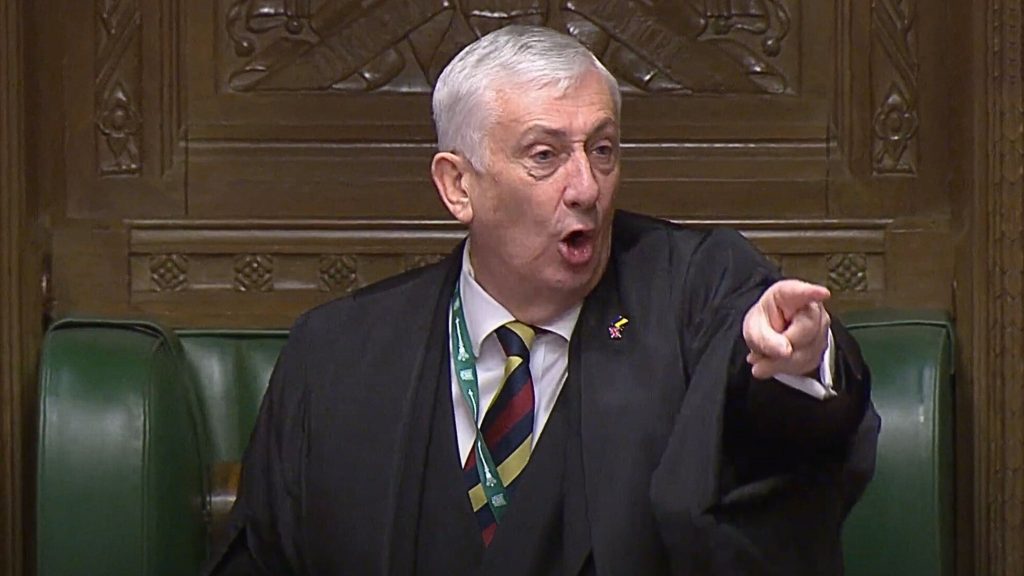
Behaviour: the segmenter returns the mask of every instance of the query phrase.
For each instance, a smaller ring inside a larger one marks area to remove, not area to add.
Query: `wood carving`
[[[987,185],[985,210],[974,220],[980,232],[977,242],[986,248],[988,267],[980,267],[973,283],[987,305],[976,311],[974,349],[975,420],[979,425],[975,446],[977,453],[976,538],[976,572],[980,574],[1018,574],[1024,572],[1024,424],[1024,396],[1020,381],[1024,368],[1024,253],[1021,242],[1024,237],[1024,83],[1022,79],[1024,8],[1019,0],[988,0],[987,7],[988,72],[985,76],[986,108],[988,112]]]
[[[914,32],[916,0],[875,0],[872,4],[872,88],[874,105],[872,159],[874,174],[917,173],[917,130],[918,126],[917,97],[918,64],[916,40]]]
[[[99,172],[103,176],[140,174],[142,165],[141,146],[142,119],[139,101],[141,93],[141,16],[139,0],[96,0],[97,26],[97,57],[96,102],[97,156]]]
[[[260,255],[247,254],[237,256],[234,263],[235,279],[234,286],[236,291],[247,292],[265,292],[273,290],[274,268],[274,257],[270,255]]]
[[[256,36],[282,27],[288,34],[299,35],[308,29],[311,12],[309,0],[285,0],[281,1],[267,0],[234,0],[227,13],[227,31],[233,43],[235,54],[241,57],[250,56],[255,52],[257,43]]]
[[[244,59],[240,66],[234,61],[227,83],[235,91],[346,91],[427,92],[449,60],[474,39],[506,24],[519,23],[546,25],[573,34],[599,56],[628,89],[644,92],[777,93],[792,92],[795,73],[776,61],[793,35],[791,11],[783,0],[670,0],[658,3],[638,0],[423,0],[412,2],[403,0],[232,0],[226,8],[225,27],[232,55]]]
[[[827,287],[834,292],[865,292],[868,288],[868,280],[867,257],[864,253],[846,253],[844,254],[833,254],[826,257],[828,270]]]
[[[129,261],[132,296],[139,302],[199,302],[208,297],[223,311],[224,296],[236,292],[271,292],[281,298],[307,298],[309,303],[342,295],[386,277],[443,260],[464,236],[465,230],[454,221],[396,223],[389,221],[268,221],[252,224],[241,221],[192,221],[131,222]],[[867,221],[825,225],[808,221],[679,221],[695,227],[730,225],[736,226],[788,274],[834,287],[839,297],[883,290],[886,221]],[[250,298],[239,296],[239,306],[246,306]]]
[[[178,291],[184,289],[188,284],[188,271],[189,263],[187,255],[175,254],[150,255],[149,262],[149,269],[152,283],[158,291]]]
[[[325,255],[320,258],[319,277],[320,291],[347,293],[353,290],[358,285],[357,266],[356,258],[351,255]]]

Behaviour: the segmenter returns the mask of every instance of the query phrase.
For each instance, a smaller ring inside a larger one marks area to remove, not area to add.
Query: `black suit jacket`
[[[835,322],[837,398],[821,402],[774,381],[755,381],[750,374],[740,328],[745,312],[777,277],[772,267],[739,235],[729,230],[694,231],[649,218],[620,212],[616,215],[610,264],[598,286],[586,299],[570,345],[569,377],[579,388],[583,481],[594,569],[600,574],[841,574],[840,526],[843,519],[871,476],[879,421],[869,402],[869,377],[853,339]],[[410,574],[414,571],[417,515],[421,503],[427,432],[434,415],[435,395],[450,390],[434,384],[448,371],[448,307],[461,262],[460,248],[444,262],[391,279],[306,313],[296,324],[274,374],[246,455],[230,545],[213,565],[214,573],[250,572],[276,574]],[[620,314],[630,319],[621,339],[611,339],[607,328]]]

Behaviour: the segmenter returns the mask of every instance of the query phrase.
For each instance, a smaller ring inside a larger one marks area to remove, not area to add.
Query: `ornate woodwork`
[[[624,107],[626,146],[621,206],[679,218],[884,219],[930,218],[925,235],[947,229],[949,198],[928,183],[939,181],[943,155],[919,146],[921,123],[941,112],[922,103],[917,89],[923,74],[935,76],[936,61],[921,60],[922,20],[914,0],[879,0],[868,5],[840,0],[833,5],[785,0],[679,0],[657,3],[634,0],[479,0],[457,3],[439,1],[221,0],[208,11],[200,0],[97,0],[68,7],[80,15],[91,14],[97,28],[87,43],[79,33],[67,46],[64,104],[71,123],[67,146],[78,151],[88,140],[96,153],[68,155],[67,217],[110,222],[122,218],[279,218],[305,220],[326,217],[427,220],[445,217],[424,170],[433,149],[427,91],[442,66],[472,37],[509,22],[536,22],[564,29],[591,46],[619,77],[626,92]],[[70,87],[93,84],[96,100],[87,111]],[[166,264],[162,291],[179,291],[184,285]],[[95,70],[95,79],[87,82],[81,70]],[[837,37],[833,53],[821,48]],[[78,126],[91,126],[87,141]]]
[[[138,0],[96,0],[97,19],[96,46],[97,76],[96,80],[97,94],[96,127],[102,136],[96,138],[98,166],[101,175],[138,175],[141,170],[141,115],[139,111],[141,90],[141,14]]]
[[[875,174],[915,173],[917,164],[917,150],[916,139],[919,120],[917,113],[917,90],[918,64],[915,25],[917,0],[877,0],[872,3],[872,100],[875,111],[873,122],[872,166]]]
[[[103,218],[110,214],[178,216],[184,212],[185,198],[181,185],[184,175],[184,143],[180,101],[182,84],[179,70],[180,40],[180,0],[99,0],[62,4],[60,0],[50,0],[63,17],[42,26],[65,51],[56,61],[61,63],[61,83],[70,89],[62,93],[63,101],[50,103],[66,114],[66,146],[75,153],[62,154],[67,181],[66,193],[67,216],[74,218]],[[89,28],[82,28],[82,22],[93,23]],[[93,98],[81,97],[88,92]]]
[[[181,254],[155,254],[148,258],[149,279],[154,291],[175,291],[184,289],[188,284],[188,277],[189,263],[188,256]]]
[[[52,244],[52,315],[146,316],[173,326],[285,327],[304,309],[394,274],[439,260],[462,235],[435,197],[427,172],[433,144],[428,92],[446,62],[477,35],[510,22],[542,23],[565,30],[589,46],[621,81],[623,99],[624,164],[620,206],[698,225],[727,224],[741,228],[784,273],[829,285],[835,310],[876,306],[938,307],[955,311],[958,330],[958,560],[961,574],[1024,574],[1024,397],[1018,384],[1024,369],[1024,280],[1022,180],[1021,0],[972,0],[947,6],[923,0],[666,0],[215,0],[1,1],[3,26],[2,237],[0,336],[0,571],[21,576],[20,533],[24,446],[19,426],[29,367],[35,360],[32,320],[43,315],[36,284],[42,245]],[[17,30],[24,11],[31,13],[30,62],[22,70]],[[34,196],[53,232],[25,231],[34,214]],[[18,114],[19,80],[24,75],[28,116]],[[12,192],[25,189],[25,160],[32,196]],[[24,120],[29,154],[19,144]]]
[[[235,310],[245,310],[249,321],[269,325],[285,325],[306,307],[334,298],[391,275],[441,260],[465,234],[455,223],[445,221],[408,223],[382,220],[366,221],[164,221],[128,221],[127,289],[132,313],[155,317],[171,325],[209,325],[209,316],[227,318],[233,310],[223,310],[226,301]],[[891,301],[887,257],[895,251],[890,248],[900,233],[891,222],[882,220],[823,223],[815,221],[696,221],[679,221],[692,226],[728,225],[740,228],[785,274],[825,284],[834,290],[834,308],[839,310]],[[204,310],[198,321],[180,317],[180,309]],[[88,261],[80,267],[65,265],[73,273],[87,274]],[[125,290],[123,285],[98,286],[98,292]],[[240,292],[249,293],[238,299],[233,295]],[[79,307],[88,303],[73,302],[70,306]]]
[[[868,257],[862,253],[831,254],[826,259],[828,267],[828,276],[825,285],[835,292],[862,292],[867,291],[869,286]]]
[[[944,156],[919,145],[922,123],[941,114],[918,96],[918,85],[939,63],[920,56],[920,44],[934,38],[912,0],[819,3],[794,0],[476,0],[470,1],[220,0],[212,6],[199,0],[97,0],[68,7],[98,23],[92,42],[70,41],[63,79],[68,88],[87,84],[79,69],[96,70],[90,141],[100,152],[91,158],[69,157],[65,215],[77,224],[57,227],[54,260],[55,312],[152,313],[173,323],[202,324],[265,299],[283,303],[276,316],[259,321],[280,325],[301,306],[343,293],[446,253],[457,230],[413,249],[363,250],[364,243],[392,242],[392,235],[434,235],[433,222],[446,217],[425,170],[433,150],[428,91],[445,63],[476,36],[511,22],[540,23],[568,31],[590,47],[620,79],[624,97],[624,165],[620,207],[685,220],[764,222],[789,242],[816,245],[804,254],[788,246],[769,252],[786,273],[817,279],[835,288],[839,305],[916,302],[949,307],[949,198],[924,184],[939,179]],[[345,232],[363,244],[353,249],[321,242],[304,227],[328,217],[376,222],[379,230],[356,229]],[[830,231],[855,229],[865,221],[880,222],[881,245],[816,247]],[[152,240],[161,222],[197,237],[195,242],[163,244]],[[240,239],[216,252],[205,248],[220,221]],[[71,126],[83,125],[79,100],[64,99]],[[914,284],[887,270],[917,270],[934,281]],[[289,238],[287,246],[262,240],[267,229],[276,229]],[[86,141],[72,128],[66,145],[77,150]],[[175,300],[209,305],[173,308]]]
[[[345,294],[349,293],[359,285],[358,270],[358,263],[355,257],[351,255],[344,255],[335,254],[321,256],[319,260],[319,287],[321,291]]]
[[[428,90],[446,62],[477,35],[509,22],[544,23],[571,33],[595,50],[621,80],[625,93],[626,137],[637,149],[628,156],[624,205],[689,217],[755,217],[742,191],[755,183],[789,210],[780,216],[803,218],[826,215],[829,54],[815,47],[829,44],[829,5],[788,0],[678,0],[656,3],[632,0],[479,0],[455,3],[438,0],[350,2],[345,1],[221,0],[212,17],[205,1],[181,0],[188,8],[183,22],[193,43],[209,48],[215,58],[192,58],[186,68],[188,148],[185,193],[189,217],[319,218],[323,205],[346,217],[444,218],[423,168],[434,149]],[[279,194],[282,174],[303,174],[289,195]],[[728,104],[714,98],[729,95]]]
[[[977,144],[971,226],[974,254],[983,255],[968,268],[973,289],[971,354],[968,366],[973,391],[975,495],[975,550],[973,570],[980,574],[1015,574],[1024,571],[1024,393],[1020,382],[1024,369],[1024,188],[1024,85],[1022,81],[1022,33],[1024,5],[1018,0],[986,0],[978,11],[978,46],[984,46],[983,74],[979,73],[977,106],[986,112],[987,124],[977,127],[982,135]]]
[[[567,31],[589,46],[628,87],[644,92],[785,93],[795,89],[797,68],[792,58],[782,58],[783,53],[798,50],[797,35],[789,36],[794,16],[788,0],[677,0],[656,5],[633,0],[541,0],[448,2],[443,0],[347,2],[280,0],[233,0],[221,3],[225,12],[223,28],[231,49],[221,52],[229,71],[226,84],[235,91],[345,91],[428,92],[447,62],[477,37],[508,23],[542,24]]]
[[[233,286],[236,291],[243,292],[257,291],[266,292],[274,290],[274,269],[275,261],[273,256],[264,254],[241,254],[233,257],[233,267],[234,275]]]

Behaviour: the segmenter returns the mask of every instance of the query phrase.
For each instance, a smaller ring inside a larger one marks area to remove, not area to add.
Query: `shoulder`
[[[748,267],[764,261],[763,257],[744,236],[734,229],[720,226],[686,226],[659,218],[618,210],[614,221],[613,236],[616,255],[619,259],[640,258],[648,261],[663,260],[675,272],[688,269],[695,262],[724,266],[738,265]]]
[[[453,283],[459,269],[461,251],[457,251],[440,262],[405,272],[362,288],[349,295],[335,299],[312,308],[300,316],[293,326],[291,334],[293,339],[344,337],[356,332],[365,334],[371,327],[394,326],[407,326],[417,316],[430,316],[444,286]]]
[[[645,294],[663,294],[666,302],[673,303],[681,317],[691,321],[726,310],[746,309],[764,289],[779,277],[775,267],[741,234],[733,228],[708,226],[692,227],[642,215],[620,212],[616,216],[613,238],[613,257],[620,276],[620,286],[642,284]]]
[[[656,238],[678,241],[697,241],[706,234],[706,231],[691,227],[686,227],[668,220],[622,210],[617,210],[615,216],[613,226],[613,233],[618,241],[629,244]]]

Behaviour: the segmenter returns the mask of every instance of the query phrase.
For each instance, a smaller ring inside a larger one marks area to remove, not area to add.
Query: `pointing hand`
[[[779,374],[802,375],[814,372],[818,369],[827,346],[830,317],[822,302],[830,297],[828,289],[822,286],[791,279],[786,279],[773,284],[747,312],[743,324],[744,339],[751,351],[746,358],[751,365],[754,378],[767,379]]]

